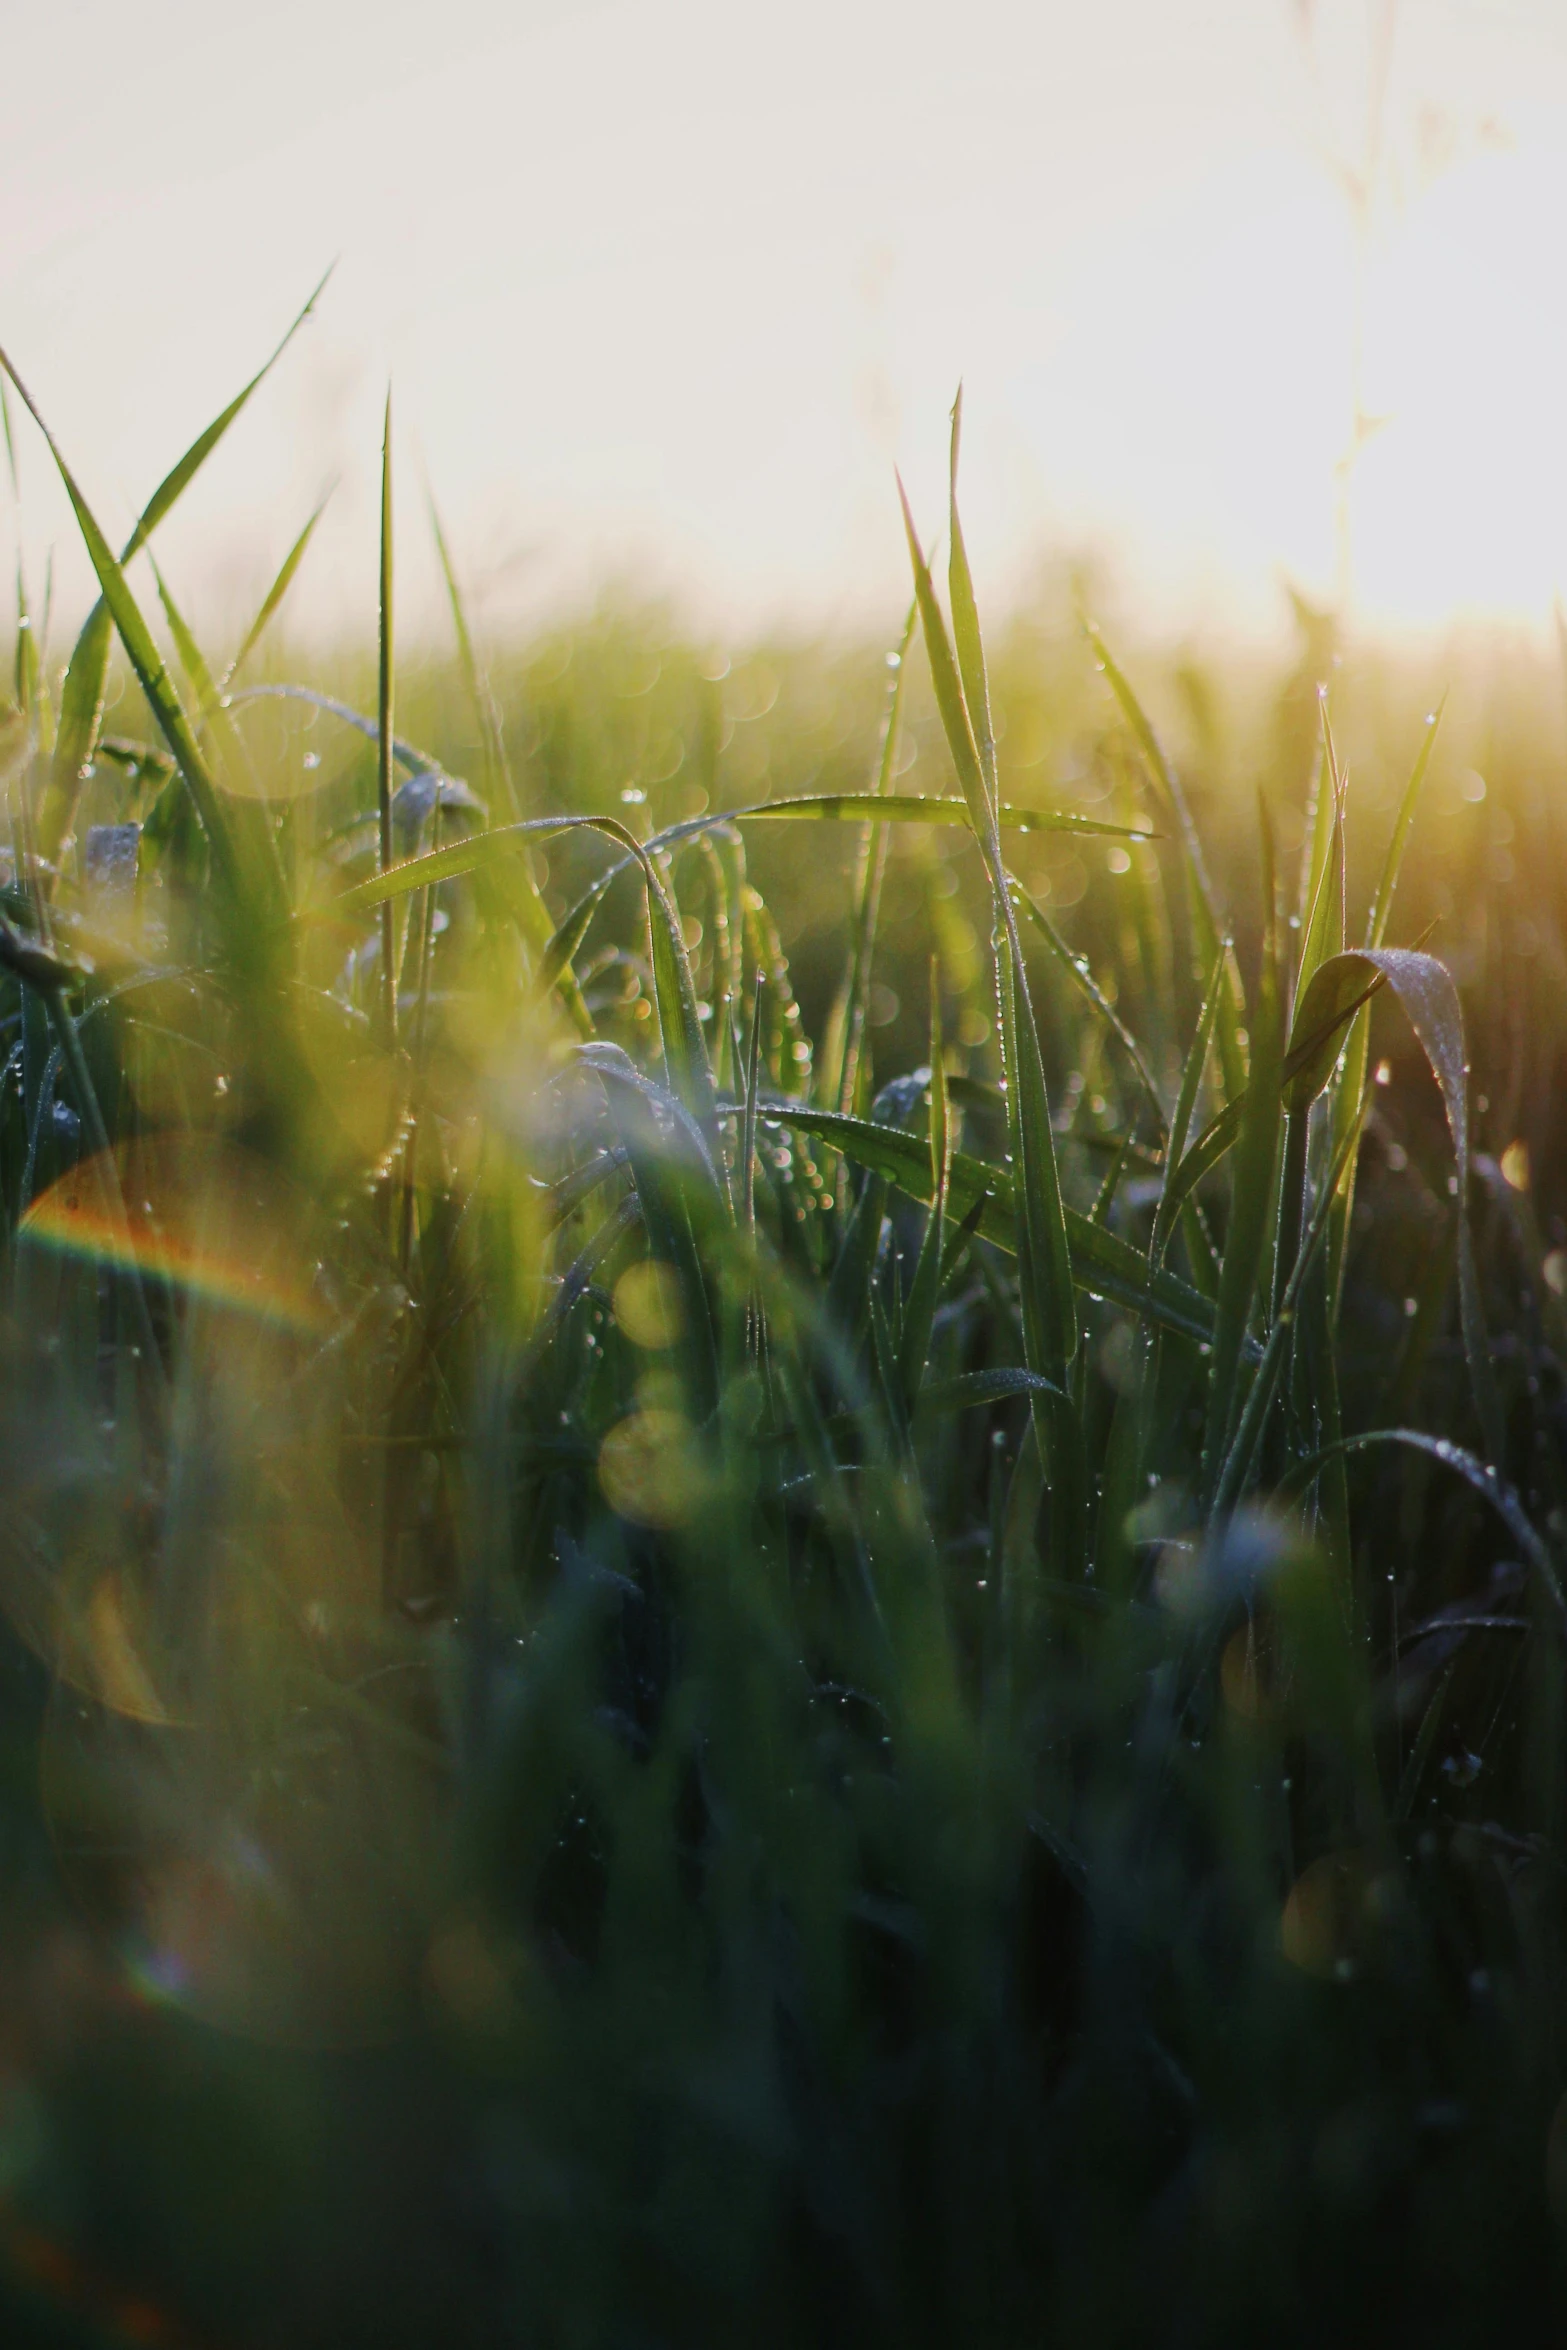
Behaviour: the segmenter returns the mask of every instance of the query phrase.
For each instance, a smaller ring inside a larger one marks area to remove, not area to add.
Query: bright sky
[[[259,362],[328,260],[341,259],[323,308],[159,541],[188,603],[235,616],[253,599],[326,482],[340,480],[300,610],[354,632],[370,625],[379,400],[396,382],[401,531],[412,601],[431,592],[420,510],[427,473],[483,610],[540,609],[609,575],[672,588],[714,621],[893,614],[905,589],[891,468],[901,462],[928,530],[939,524],[946,407],[966,380],[965,513],[981,580],[1000,596],[1038,553],[1100,541],[1145,609],[1171,623],[1273,624],[1284,571],[1323,596],[1335,582],[1333,472],[1350,430],[1354,238],[1330,154],[1359,160],[1376,0],[795,0],[445,0],[139,0],[0,0],[0,334],[106,523],[121,531],[164,469]],[[1372,622],[1430,624],[1462,609],[1541,615],[1567,572],[1567,315],[1559,262],[1567,213],[1567,7],[1562,0],[1402,0],[1386,104],[1387,149],[1368,239],[1362,408],[1390,419],[1362,453],[1352,499],[1355,597]],[[22,445],[27,562],[59,545],[65,602],[80,604],[85,579],[40,445]]]

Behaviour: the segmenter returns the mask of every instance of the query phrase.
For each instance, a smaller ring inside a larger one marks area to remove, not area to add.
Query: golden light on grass
[[[1499,1164],[1504,1179],[1512,1190],[1522,1193],[1529,1189],[1531,1176],[1530,1157],[1527,1143],[1521,1139],[1514,1139],[1502,1153]]]
[[[663,1351],[677,1343],[685,1324],[678,1276],[673,1268],[655,1259],[644,1259],[626,1269],[616,1284],[612,1300],[616,1322],[633,1344],[646,1351]]]
[[[694,1447],[694,1431],[682,1412],[661,1407],[639,1409],[616,1424],[603,1439],[598,1462],[599,1481],[607,1501],[620,1516],[650,1527],[670,1529],[684,1525],[696,1513],[705,1484]]]

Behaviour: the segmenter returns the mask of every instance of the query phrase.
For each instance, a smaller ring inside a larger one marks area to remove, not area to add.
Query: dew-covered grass
[[[1,1144],[0,2252],[18,2339],[318,2344],[1315,2343],[1375,2322],[1442,2344],[1541,2323],[1567,2218],[1563,2011],[1566,1140],[1558,1131],[1564,961],[1560,678],[1524,647],[1381,655],[1302,606],[1294,665],[1125,644],[1068,577],[992,619],[951,511],[907,518],[912,600],[880,645],[698,642],[666,613],[610,606],[519,643],[485,645],[443,537],[450,634],[398,644],[391,446],[359,667],[287,635],[309,524],[233,646],[209,644],[157,562],[156,530],[266,372],[171,473],[118,555],[56,451],[104,595],[72,646],[51,646],[24,577],[5,707]],[[11,374],[6,438],[30,464],[45,453]]]

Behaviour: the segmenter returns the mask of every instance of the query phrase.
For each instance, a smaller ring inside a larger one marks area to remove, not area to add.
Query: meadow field
[[[400,648],[394,546],[435,525],[389,463],[357,657],[291,635],[288,594],[308,528],[246,633],[216,642],[159,565],[156,532],[250,392],[178,464],[118,549],[56,451],[103,596],[71,643],[46,641],[41,581],[23,578],[0,739],[6,801],[1,958],[0,2288],[12,2341],[238,2345],[1162,2344],[1493,2339],[1558,2305],[1567,2198],[1567,1605],[1564,672],[1552,653],[1500,636],[1395,654],[1300,603],[1290,658],[1121,641],[1108,591],[1064,569],[992,613],[951,509],[906,517],[911,597],[879,642],[712,643],[629,599],[517,641],[485,642],[445,541],[449,629]],[[45,455],[13,374],[6,439]]]

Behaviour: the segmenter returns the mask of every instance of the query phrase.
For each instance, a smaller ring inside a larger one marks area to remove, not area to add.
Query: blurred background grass
[[[382,2048],[303,2050],[214,2028],[68,1894],[39,1797],[38,1759],[63,1695],[33,1651],[5,1635],[0,2171],[12,2324],[38,2341],[693,2343],[747,2326],[765,2340],[1023,2340],[1044,2322],[1109,2340],[1318,2339],[1375,2311],[1384,2330],[1458,2343],[1554,2290],[1549,2124],[1562,2072],[1557,1648],[1471,1639],[1400,1683],[1399,1626],[1443,1607],[1512,1609],[1518,1569],[1478,1497],[1412,1463],[1356,1482],[1356,1561],[1379,1678],[1366,1721],[1395,1781],[1431,1709],[1419,1805],[1397,1831],[1415,1913],[1352,1987],[1277,1963],[1277,1906],[1249,1790],[1335,1780],[1331,1730],[1281,1748],[1243,1680],[1191,1743],[1198,1770],[1145,1848],[1149,1722],[1133,1700],[1157,1654],[1133,1628],[1043,1682],[1078,1788],[1052,1798],[1090,1853],[1091,1901],[1045,1828],[997,1926],[949,1846],[928,1884],[905,1841],[943,1815],[939,1772],[861,1881],[824,1845],[793,1881],[862,1943],[838,2043],[789,2011],[794,1959],[752,1945],[772,1911],[695,1857],[730,1846],[720,1785],[767,1715],[736,1723],[690,1786],[636,1794],[590,1748],[618,1707],[653,1731],[716,1629],[681,1591],[680,1540],[582,1511],[580,1476],[520,1486],[547,1515],[513,1532],[522,1622],[542,1655],[467,1797],[418,1972],[420,2015]],[[1460,979],[1469,1029],[1482,1268],[1521,1492],[1537,1524],[1566,1525],[1558,1298],[1567,1284],[1567,1154],[1559,1128],[1564,1017],[1563,672],[1529,642],[1468,636],[1417,662],[1350,642],[1303,603],[1288,662],[1154,646],[1125,655],[1187,783],[1250,988],[1261,952],[1256,796],[1264,792],[1287,868],[1304,843],[1326,684],[1348,795],[1349,903],[1363,904],[1431,708],[1448,700],[1399,897],[1398,936],[1425,937]],[[616,602],[546,636],[487,649],[494,712],[522,808],[611,815],[640,831],[774,797],[865,789],[874,774],[889,673],[886,643],[783,638],[720,649],[663,610]],[[1340,1359],[1346,1427],[1409,1421],[1476,1440],[1451,1289],[1449,1151],[1439,1094],[1413,1041],[1379,1010]],[[991,634],[993,709],[1004,798],[1124,821],[1147,804],[1140,757],[1079,624],[1090,581],[1057,576]],[[1015,868],[1104,985],[1172,1093],[1201,994],[1177,925],[1176,843],[1022,837]],[[869,1008],[870,1092],[926,1058],[930,953],[943,971],[957,1062],[994,1080],[988,905],[973,845],[959,832],[893,827]],[[753,829],[749,874],[777,921],[807,1035],[821,1039],[843,970],[856,835],[832,826]],[[298,702],[257,702],[244,716],[252,761],[276,795],[371,807],[375,749]],[[1048,979],[1035,989],[1058,1130],[1083,1140],[1124,1132],[1126,1081],[1098,1027]],[[484,780],[488,752],[457,660],[414,645],[399,671],[398,727],[452,774]],[[605,1950],[603,1803],[627,1804],[612,1849],[641,1834],[711,1919],[688,1949],[655,1898]],[[578,965],[602,1031],[637,1041],[636,897],[627,879],[596,932],[634,962]],[[949,793],[951,766],[920,661],[911,669],[897,790]],[[265,668],[374,708],[374,670],[274,643]],[[583,835],[534,852],[546,905],[557,920],[604,863]],[[100,755],[78,826],[124,819],[126,765]],[[919,1938],[973,1928],[1000,2007]],[[1068,1196],[1087,1208],[1108,1155],[1061,1145]],[[135,685],[115,676],[109,739],[151,739]],[[39,1191],[81,1146],[61,1111],[34,1170]],[[1093,1337],[1097,1393],[1123,1379],[1113,1321]]]

